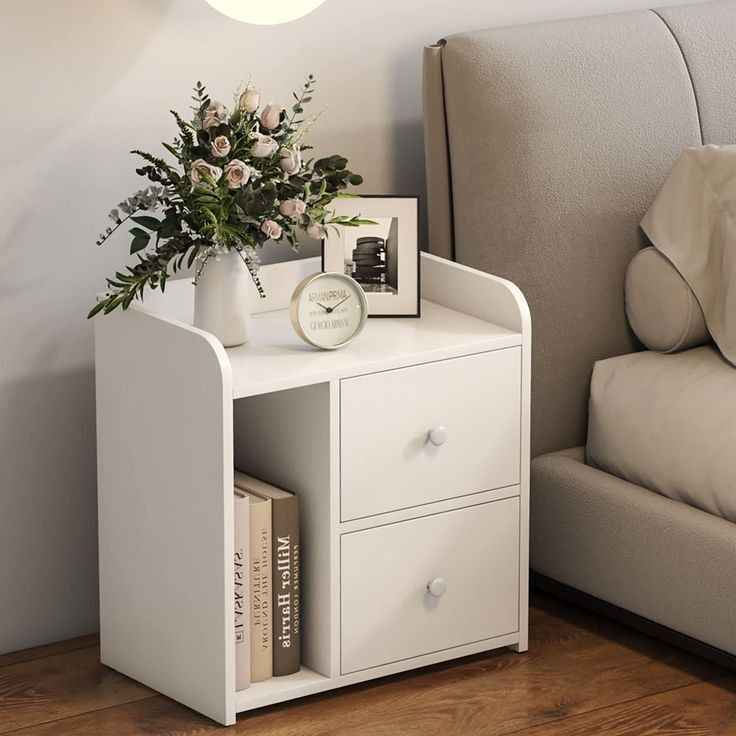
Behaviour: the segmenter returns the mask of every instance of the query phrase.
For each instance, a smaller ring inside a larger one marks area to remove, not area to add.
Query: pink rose
[[[251,151],[251,155],[257,158],[266,158],[274,154],[279,148],[277,141],[269,136],[258,133],[255,133],[256,142]]]
[[[211,151],[214,157],[224,157],[228,155],[231,149],[231,145],[229,140],[226,136],[222,135],[215,138],[211,145]]]
[[[282,229],[280,225],[276,222],[272,220],[265,220],[262,224],[260,229],[269,239],[276,240],[280,239],[282,235]]]
[[[300,152],[296,149],[292,149],[282,148],[280,152],[280,167],[286,174],[291,175],[297,174],[301,168],[302,164]]]
[[[217,101],[211,100],[205,113],[205,117],[202,125],[205,130],[216,127],[225,121],[227,117],[227,109],[224,104]]]
[[[306,230],[307,235],[311,238],[315,239],[320,240],[324,238],[326,234],[326,228],[322,225],[318,223],[313,223],[308,226]]]
[[[206,162],[205,160],[200,158],[193,162],[188,173],[189,178],[193,185],[209,186],[209,184],[205,182],[201,175],[203,172],[210,176],[217,183],[223,174],[223,170]]]
[[[264,109],[261,114],[260,121],[262,127],[268,130],[273,130],[279,127],[282,110],[282,108],[274,103],[269,103]]]
[[[279,207],[279,212],[284,216],[296,220],[301,218],[306,213],[306,204],[304,201],[295,199],[290,199],[282,202]]]
[[[239,106],[248,113],[252,113],[256,111],[260,104],[262,91],[249,84],[239,97]]]
[[[239,188],[247,184],[251,175],[251,170],[242,160],[234,159],[225,166],[224,171],[228,184],[229,188],[234,189]]]

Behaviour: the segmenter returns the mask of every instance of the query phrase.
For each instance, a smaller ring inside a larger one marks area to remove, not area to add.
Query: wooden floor
[[[736,734],[736,676],[660,642],[538,593],[532,598],[530,652],[520,655],[510,651],[481,655],[243,715],[227,733],[272,736],[392,736],[404,734],[411,736],[490,736],[506,734],[580,736],[678,735],[697,736]],[[130,734],[191,736],[226,731],[204,718],[99,664],[96,637],[87,637],[0,657],[0,734],[12,733],[21,736],[124,736]]]

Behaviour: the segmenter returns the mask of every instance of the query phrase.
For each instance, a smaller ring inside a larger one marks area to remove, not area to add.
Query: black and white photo
[[[365,292],[369,307],[369,316],[419,316],[419,255],[417,225],[417,197],[362,197],[334,201],[335,215],[353,217],[358,216],[373,223],[352,227],[341,228],[339,233],[330,232],[323,244],[323,270],[343,273],[355,279]]]

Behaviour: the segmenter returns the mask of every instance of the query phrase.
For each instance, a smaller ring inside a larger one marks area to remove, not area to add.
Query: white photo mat
[[[419,286],[418,197],[367,197],[334,200],[330,208],[339,216],[358,216],[378,223],[356,227],[341,227],[338,234],[331,229],[323,242],[322,260],[324,271],[344,273],[353,277],[362,286],[369,304],[369,317],[419,316],[420,301]]]

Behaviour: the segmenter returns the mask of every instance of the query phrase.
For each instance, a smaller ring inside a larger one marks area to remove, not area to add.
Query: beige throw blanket
[[[689,285],[702,307],[708,328],[721,353],[736,366],[736,145],[722,146],[707,145],[699,148],[689,148],[684,151],[641,223],[642,228],[654,246],[672,262]]]

